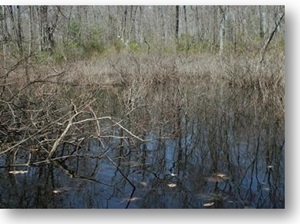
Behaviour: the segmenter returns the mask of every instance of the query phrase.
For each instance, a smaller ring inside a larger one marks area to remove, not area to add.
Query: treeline
[[[261,49],[272,36],[272,43],[284,50],[284,34],[285,30],[284,23],[281,19],[284,14],[284,6],[0,6],[0,44],[0,53],[2,58],[13,55],[14,57],[23,58],[34,54],[40,58],[51,56],[57,60],[65,60],[83,58],[108,53],[120,52],[125,50],[136,53],[143,52],[147,53],[160,51],[167,52],[203,53],[201,52],[218,53],[225,51],[243,53]],[[274,29],[276,29],[276,34],[274,37]]]

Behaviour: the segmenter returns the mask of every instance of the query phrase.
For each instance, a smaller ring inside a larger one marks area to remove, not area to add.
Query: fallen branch
[[[80,112],[79,112],[75,114],[69,119],[67,127],[65,129],[58,139],[57,138],[52,147],[52,148],[49,153],[48,158],[49,159],[50,159],[56,150],[59,145],[61,141],[65,136],[67,132],[68,132],[70,128],[73,124],[73,120],[76,116],[80,114]]]

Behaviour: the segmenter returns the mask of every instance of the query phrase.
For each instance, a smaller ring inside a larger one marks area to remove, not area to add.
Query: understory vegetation
[[[179,148],[183,137],[191,139],[194,135],[203,136],[195,150],[201,150],[206,147],[212,160],[217,161],[223,149],[225,155],[242,142],[250,142],[253,138],[265,146],[265,155],[268,160],[284,148],[285,101],[284,6],[267,7],[191,6],[146,7],[124,6],[113,7],[1,6],[0,18],[2,34],[0,54],[0,155],[8,166],[29,166],[61,159],[60,150],[70,148],[76,150],[64,156],[80,156],[81,150],[93,142],[98,142],[104,151],[106,143],[120,139],[120,147],[138,148],[141,143],[159,139],[179,139]],[[31,18],[27,24],[23,22],[24,17]]]
[[[56,151],[63,145],[68,144],[77,148],[84,147],[92,140],[103,141],[108,138],[121,138],[135,145],[140,142],[151,141],[148,137],[151,133],[159,133],[159,138],[177,138],[191,131],[196,120],[200,126],[205,127],[208,137],[208,144],[234,144],[242,140],[246,140],[257,135],[273,135],[274,142],[268,143],[281,146],[284,135],[284,100],[284,53],[279,51],[270,51],[261,63],[258,56],[229,54],[217,55],[205,54],[201,55],[185,54],[168,55],[162,53],[133,55],[126,52],[105,57],[95,57],[88,60],[79,60],[74,62],[38,64],[29,60],[16,62],[12,59],[2,65],[1,76],[0,125],[1,155],[14,153],[16,161],[11,161],[12,164],[17,163],[19,151],[27,154],[25,166],[45,160],[54,159]],[[228,132],[232,132],[235,140],[228,140]]]

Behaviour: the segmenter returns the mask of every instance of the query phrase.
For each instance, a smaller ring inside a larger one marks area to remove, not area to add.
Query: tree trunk
[[[15,7],[17,8],[17,22],[14,15],[14,13],[13,6],[8,6],[8,9],[9,13],[12,23],[12,25],[13,33],[15,37],[16,43],[19,53],[20,57],[23,57],[22,40],[21,23],[21,17],[20,8],[19,6]]]
[[[41,6],[40,9],[40,47],[41,51],[46,51],[47,49],[47,37],[48,21],[47,16],[48,18],[48,7],[46,6]]]
[[[3,61],[5,61],[7,51],[6,46],[8,37],[7,39],[7,31],[9,30],[7,30],[6,11],[5,6],[0,6],[1,8],[1,29],[2,39],[1,52],[2,50]]]
[[[57,25],[58,17],[60,9],[60,6],[56,6],[56,11],[54,16],[55,16],[54,20],[52,21],[52,25],[50,25],[48,18],[48,6],[40,6],[40,47],[41,51],[48,51],[53,52],[54,44],[55,46],[54,37],[54,33]]]
[[[188,24],[187,17],[186,6],[183,6],[184,12],[185,28],[185,50],[188,51],[189,49],[189,41],[188,37],[189,39],[188,32]]]
[[[132,6],[131,7],[131,29],[130,34],[131,32],[129,40],[131,41],[132,40],[137,41],[137,22],[136,15],[138,7]]]
[[[211,51],[215,52],[214,51],[216,50],[217,40],[217,36],[218,30],[217,26],[218,22],[218,10],[217,6],[211,6],[213,7],[212,10],[212,16],[213,14],[212,23],[213,23],[212,26],[213,27],[212,30],[212,36]]]
[[[29,29],[28,27],[29,31],[29,38],[28,51],[28,55],[31,55],[32,51],[33,41],[34,36],[33,38],[33,6],[29,6]]]
[[[20,6],[17,6],[17,30],[16,28],[17,34],[17,43],[19,51],[19,54],[22,59],[23,56],[23,41],[22,30],[22,26],[21,11]]]
[[[164,48],[166,45],[166,40],[165,25],[164,12],[163,10],[165,6],[158,6],[160,7],[159,9],[160,15],[159,17],[161,21],[161,35],[162,41]]]
[[[127,13],[128,11],[127,6],[122,6],[125,7],[124,10],[123,16],[122,19],[122,37],[123,41],[126,41],[127,39],[126,29],[127,25]]]
[[[176,23],[175,36],[177,44],[178,44],[179,36],[179,5],[176,5]]]
[[[219,33],[220,31],[219,36],[220,45],[219,48],[219,54],[222,54],[224,50],[225,33],[225,24],[226,18],[225,11],[220,5],[219,10],[220,8],[221,17],[220,28]]]
[[[264,39],[266,31],[266,14],[263,8],[263,6],[259,6],[260,18],[260,38],[263,39]]]
[[[195,6],[195,21],[196,31],[196,35],[198,40],[196,41],[201,41],[202,37],[201,39],[200,26],[200,18],[199,13],[198,6]]]
[[[143,27],[144,29],[143,24],[143,15],[144,11],[142,6],[140,6],[139,9],[140,9],[139,12],[140,10],[139,21],[139,28],[138,32],[139,38],[140,43],[143,43],[144,42],[143,35]]]

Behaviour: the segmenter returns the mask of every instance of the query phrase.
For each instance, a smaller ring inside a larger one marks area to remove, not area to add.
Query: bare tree
[[[220,42],[219,47],[219,53],[222,54],[224,50],[225,34],[225,29],[226,15],[226,11],[225,13],[226,8],[221,6],[219,6],[220,13],[221,17],[220,25],[219,36],[219,41],[220,39],[219,44]]]
[[[267,27],[266,20],[266,13],[264,9],[264,6],[259,6],[260,16],[260,35],[261,39],[265,39],[264,38],[266,31],[266,25]]]
[[[9,52],[18,52],[19,56],[31,55],[36,45],[40,51],[53,53],[56,49],[62,53],[69,51],[72,56],[76,47],[81,52],[92,49],[97,41],[102,44],[105,50],[114,45],[117,37],[122,38],[124,44],[133,41],[145,50],[149,49],[149,46],[156,46],[157,51],[168,48],[174,49],[174,42],[178,45],[180,40],[184,41],[181,50],[189,51],[200,46],[207,51],[221,53],[233,47],[235,51],[239,48],[251,48],[255,45],[259,48],[268,35],[268,30],[272,29],[275,14],[283,10],[279,7],[258,6],[182,6],[108,6],[104,7],[94,6],[1,6],[1,41],[2,54]],[[284,29],[279,25],[277,29],[283,39]],[[86,50],[87,42],[95,42],[90,44],[90,48]],[[258,35],[261,40],[256,40]],[[56,43],[61,48],[56,48]],[[74,44],[74,35],[76,40]]]
[[[175,36],[178,44],[179,34],[179,24],[180,20],[179,15],[179,5],[176,5],[176,19],[175,22],[176,20]]]
[[[4,6],[0,6],[1,12],[0,16],[1,26],[1,43],[3,59],[5,61],[6,56],[7,52],[8,32],[7,21],[6,16],[7,18],[6,7]]]

